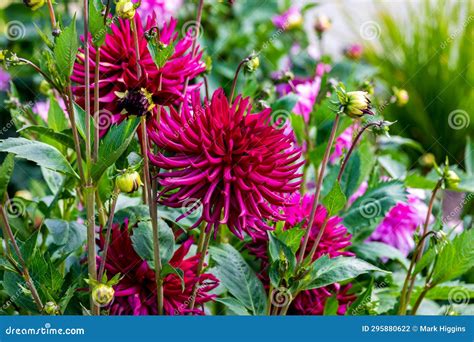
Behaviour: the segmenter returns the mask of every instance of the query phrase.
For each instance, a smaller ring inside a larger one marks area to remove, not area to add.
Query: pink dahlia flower
[[[145,18],[148,14],[154,12],[156,15],[158,24],[168,21],[176,14],[178,9],[182,6],[183,2],[182,0],[141,0],[140,6],[137,10],[141,17]]]
[[[423,190],[408,189],[409,193],[406,203],[400,202],[391,209],[383,220],[369,238],[370,241],[379,241],[395,247],[399,250],[406,256],[415,248],[414,233],[418,226],[423,226],[427,214],[428,208],[424,201],[425,195]]]
[[[121,227],[117,224],[113,226],[111,241],[109,246],[105,268],[107,276],[111,278],[118,273],[123,277],[118,284],[114,286],[115,297],[109,308],[112,315],[157,315],[157,304],[155,274],[146,261],[141,258],[135,251],[132,245],[131,237],[133,230],[128,227],[128,220]],[[163,284],[164,296],[164,312],[169,315],[194,314],[200,315],[204,314],[204,304],[214,299],[215,296],[208,293],[218,286],[218,280],[211,274],[205,273],[199,276],[197,274],[199,255],[186,258],[193,241],[188,238],[175,252],[169,264],[175,268],[183,271],[183,281],[175,274],[169,274],[165,276]],[[193,310],[189,310],[189,303],[192,296],[193,288],[198,281],[199,283],[196,299],[196,306]],[[104,245],[104,238],[102,235],[99,244],[101,249]],[[98,257],[99,265],[102,257]]]
[[[273,17],[272,22],[278,29],[283,30],[297,28],[302,26],[303,22],[303,17],[300,11],[297,7],[293,6],[286,11],[280,15]]]
[[[338,283],[321,288],[304,291],[297,296],[290,307],[289,313],[300,315],[319,315],[323,313],[326,300],[330,297],[336,295],[339,302],[338,314],[344,314],[348,304],[354,300],[354,296],[346,294],[350,288],[350,284],[342,287]],[[342,218],[336,216],[329,219],[313,259],[315,260],[323,255],[328,255],[329,257],[346,256],[352,256],[353,254],[345,250],[351,243],[351,235],[347,233],[347,229],[341,224]],[[286,205],[280,208],[284,213],[286,218],[285,229],[292,229],[297,225],[303,222],[302,228],[307,229],[307,221],[311,211],[313,195],[306,195],[302,198],[296,193]],[[258,239],[246,245],[247,249],[262,262],[262,272],[258,275],[265,283],[269,282],[267,271],[269,265],[268,260],[268,237],[262,234]],[[327,210],[321,204],[317,209],[315,218],[307,248],[306,253],[309,253],[314,243],[327,214]]]
[[[148,50],[144,31],[156,26],[155,17],[149,16],[144,29],[138,14],[134,18],[138,36],[140,59],[139,63],[142,74],[141,80],[137,78],[136,57],[133,36],[129,20],[119,20],[118,24],[112,24],[111,28],[112,32],[106,35],[105,42],[100,51],[100,82],[99,99],[101,111],[101,122],[112,123],[120,122],[124,116],[120,114],[124,107],[136,106],[136,113],[146,112],[149,104],[141,90],[143,87],[151,95],[153,102],[166,105],[178,99],[183,90],[186,78],[192,79],[205,70],[205,66],[200,60],[202,52],[193,57],[190,51],[192,40],[190,35],[178,40],[178,33],[176,29],[177,21],[173,19],[161,28],[159,33],[160,41],[164,45],[174,44],[174,52],[162,68],[157,68]],[[84,106],[84,82],[85,74],[83,49],[81,49],[74,67],[74,71],[71,79],[78,84],[73,90],[79,105]],[[91,45],[90,50],[90,85],[91,102],[93,99],[93,95],[96,49]],[[131,98],[121,99],[116,94],[125,92],[130,91]],[[158,90],[161,82],[161,91]],[[106,125],[105,130],[110,125]]]
[[[211,101],[201,105],[198,92],[193,93],[190,106],[184,106],[181,115],[171,107],[169,113],[163,112],[160,123],[156,130],[150,131],[150,138],[167,154],[150,155],[151,161],[160,168],[166,170],[158,175],[164,188],[161,195],[163,204],[176,208],[185,206],[192,198],[201,203],[203,208],[202,215],[195,226],[204,220],[208,223],[208,229],[216,228],[221,224],[227,224],[230,230],[239,238],[244,239],[244,232],[253,237],[257,233],[271,229],[264,220],[283,218],[271,207],[284,205],[286,196],[298,190],[302,176],[297,172],[303,162],[299,162],[301,151],[283,131],[271,127],[271,109],[265,109],[259,113],[251,113],[250,99],[239,96],[230,105],[223,90],[219,89],[213,95]],[[190,214],[192,209],[182,215],[181,218]]]

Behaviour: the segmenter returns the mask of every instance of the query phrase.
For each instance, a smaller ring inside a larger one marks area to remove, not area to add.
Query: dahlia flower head
[[[302,315],[319,315],[323,314],[326,300],[335,295],[339,303],[338,310],[338,314],[344,314],[347,308],[348,304],[354,300],[354,296],[347,293],[352,286],[349,284],[342,286],[337,283],[321,288],[303,291],[293,300],[289,310],[289,314]],[[341,224],[342,218],[335,216],[329,219],[313,259],[313,261],[326,254],[331,258],[339,256],[353,256],[353,253],[344,250],[351,245],[351,236],[347,231],[346,227]],[[286,217],[284,229],[294,229],[298,225],[307,230],[308,219],[310,215],[313,201],[315,195],[306,195],[302,197],[295,192],[285,206],[280,207]],[[258,275],[265,283],[269,282],[267,271],[269,265],[268,254],[268,235],[260,235],[257,240],[246,245],[247,249],[262,262],[262,272]],[[314,222],[311,230],[310,237],[306,250],[306,255],[310,252],[327,215],[327,211],[321,204],[317,208]]]
[[[154,315],[158,314],[155,275],[154,270],[149,267],[148,263],[135,252],[132,243],[133,228],[129,227],[127,219],[122,226],[114,223],[105,266],[106,274],[109,279],[120,272],[122,279],[114,286],[115,294],[113,302],[108,306],[111,315]],[[196,255],[186,258],[193,242],[192,237],[181,244],[169,262],[172,267],[181,269],[183,273],[183,281],[175,274],[167,274],[163,281],[164,303],[164,312],[168,315],[182,315],[187,314],[204,315],[204,304],[214,299],[215,295],[208,293],[219,285],[218,279],[210,273],[204,273],[198,276],[198,265],[200,256]],[[192,311],[189,307],[189,303],[193,293],[193,286],[199,284],[195,302],[196,306]],[[102,235],[99,242],[99,248],[104,249],[105,239]],[[98,266],[102,257],[98,256]]]
[[[276,28],[281,30],[292,29],[297,28],[302,26],[304,19],[302,14],[300,10],[296,6],[292,6],[286,11],[280,15],[275,16],[271,19]]]
[[[106,34],[105,41],[100,50],[100,79],[99,83],[100,121],[101,134],[103,134],[111,124],[121,122],[125,116],[121,114],[124,100],[119,98],[120,94],[129,92],[141,98],[131,99],[128,107],[136,106],[136,112],[128,113],[134,115],[144,111],[144,91],[151,98],[152,102],[165,105],[179,101],[184,87],[185,80],[194,78],[205,70],[205,65],[200,60],[203,52],[197,53],[194,57],[191,51],[192,43],[191,31],[183,38],[179,40],[176,29],[177,21],[173,19],[163,24],[157,35],[161,43],[165,45],[174,44],[174,52],[161,69],[156,66],[148,50],[145,32],[158,25],[155,14],[148,16],[146,24],[143,26],[138,13],[134,19],[138,38],[139,64],[142,75],[138,80],[136,57],[133,35],[129,21],[121,19],[111,25],[111,32]],[[76,83],[73,92],[79,105],[84,107],[85,98],[84,91],[85,72],[84,59],[84,50],[80,49],[71,78]],[[93,98],[96,49],[91,42],[90,47],[90,69],[89,78],[90,82],[91,108],[93,108]],[[191,92],[197,85],[187,87]]]
[[[154,11],[157,17],[159,23],[167,21],[171,19],[175,15],[177,11],[183,4],[183,0],[172,0],[174,1],[166,0],[141,0],[140,5],[137,10],[141,17],[146,17],[147,14]]]
[[[230,104],[222,89],[218,89],[213,95],[211,100],[202,105],[197,90],[191,97],[189,106],[184,106],[180,114],[172,107],[162,113],[160,123],[156,125],[156,129],[150,131],[150,139],[165,152],[150,153],[150,161],[162,170],[158,175],[163,189],[160,195],[162,204],[176,208],[184,208],[180,219],[190,214],[194,207],[187,211],[185,207],[191,201],[202,204],[202,214],[193,227],[197,226],[203,221],[207,222],[208,231],[215,227],[214,233],[220,224],[225,224],[238,238],[243,239],[246,233],[252,237],[271,229],[266,220],[280,220],[284,217],[273,209],[284,204],[288,196],[299,188],[301,181],[300,166],[305,162],[301,160],[301,149],[294,144],[291,137],[271,126],[271,109],[265,109],[258,113],[251,113],[252,109],[249,98],[238,97]]]

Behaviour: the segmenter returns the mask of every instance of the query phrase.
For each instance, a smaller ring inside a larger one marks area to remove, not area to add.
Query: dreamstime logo
[[[20,200],[16,198],[13,198],[6,201],[5,206],[6,209],[8,214],[13,217],[20,217],[24,215],[26,210],[24,203]]]
[[[183,25],[181,33],[184,37],[192,39],[196,39],[201,37],[203,33],[202,25],[198,22],[194,20],[190,20],[192,21],[188,21]]]
[[[361,201],[359,210],[361,215],[362,216],[367,219],[374,218],[380,215],[382,209],[379,202],[371,198],[368,198]]]
[[[292,297],[291,292],[290,294],[289,290],[284,287],[278,287],[280,288],[273,289],[271,293],[271,302],[273,306],[278,307],[283,307],[287,305],[291,301]]]
[[[109,111],[105,109],[103,109],[98,112],[98,117],[97,124],[95,120],[93,121],[95,127],[99,128],[99,130],[107,130],[113,123],[113,114]]]
[[[359,33],[360,33],[361,38],[362,38],[366,40],[372,40],[376,39],[380,36],[381,30],[381,29],[378,23],[374,21],[365,21],[360,27]]]
[[[26,29],[22,22],[15,20],[8,22],[5,28],[5,35],[7,39],[7,40],[14,41],[24,38],[26,30]]]
[[[191,218],[195,218],[199,216],[199,209],[202,205],[202,203],[200,199],[193,198],[189,198],[184,201],[183,204],[181,208],[184,216]]]
[[[468,305],[470,299],[470,295],[469,291],[465,288],[453,288],[448,294],[448,300],[451,305],[457,305],[464,306]]]
[[[449,113],[448,118],[448,124],[452,129],[456,130],[460,130],[468,127],[470,123],[470,119],[469,115],[466,111],[459,109],[458,109]]]
[[[272,111],[271,118],[271,126],[276,129],[281,129],[287,126],[287,124],[291,124],[291,115],[288,111],[281,109],[273,112]]]

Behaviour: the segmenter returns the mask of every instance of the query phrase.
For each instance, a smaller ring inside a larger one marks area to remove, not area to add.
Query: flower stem
[[[367,130],[369,127],[381,125],[380,124],[379,122],[371,122],[364,126],[358,133],[352,142],[350,148],[344,158],[340,169],[337,177],[337,181],[340,182],[342,178],[343,173],[352,154],[354,150],[362,136],[365,130]]]
[[[97,280],[96,252],[95,235],[95,210],[94,206],[95,198],[94,199],[95,193],[93,185],[88,185],[84,188],[86,203],[87,221],[87,249],[88,271],[90,280]],[[90,299],[91,311],[92,315],[99,315],[99,308],[94,302],[92,296],[92,291],[93,287],[92,282],[90,286],[91,295]]]
[[[109,217],[107,222],[107,226],[106,237],[105,239],[103,253],[99,269],[98,278],[99,282],[100,282],[103,276],[105,268],[106,261],[108,250],[110,243],[111,233],[113,225],[113,222],[117,200],[120,192],[118,188],[115,188],[111,199],[112,201],[110,206]]]
[[[86,116],[85,125],[85,147],[87,170],[87,178],[89,183],[89,176],[91,157],[91,139],[90,116],[90,67],[89,40],[89,28],[88,23],[89,9],[88,4],[89,0],[84,0],[83,5],[84,39],[84,61],[85,75],[84,79],[85,83],[84,85],[85,111],[85,118]]]
[[[244,64],[248,61],[248,57],[246,57],[240,62],[236,70],[232,84],[229,98],[229,102],[232,104],[235,91],[237,80],[241,69]]]
[[[308,256],[308,258],[310,261],[311,262],[316,252],[318,247],[326,228],[328,222],[330,218],[329,215],[329,213],[327,213],[327,214],[318,233],[318,234],[311,250]]]
[[[93,155],[92,157],[94,162],[96,162],[99,154],[99,140],[100,126],[99,121],[100,123],[99,112],[99,83],[100,61],[100,53],[101,51],[100,46],[96,46],[96,50],[94,76],[94,113],[93,117],[94,123],[94,142]]]
[[[205,225],[203,225],[204,229],[203,230],[204,235],[202,249],[199,251],[200,255],[197,271],[196,272],[198,279],[194,285],[193,287],[191,299],[189,307],[191,311],[194,310],[196,299],[198,292],[199,283],[199,279],[202,273],[205,259],[209,247],[210,241],[210,239],[212,235],[212,231],[206,232],[205,229]]]
[[[55,16],[53,5],[51,0],[47,0],[49,13],[50,18],[51,22],[52,29],[53,31],[58,28]]]
[[[336,117],[333,124],[328,143],[326,147],[317,181],[316,187],[315,194],[312,206],[308,225],[303,241],[302,245],[300,247],[300,251],[298,257],[298,262],[300,265],[303,260],[305,251],[309,240],[311,229],[314,223],[316,211],[317,207],[319,203],[319,199],[321,191],[323,179],[326,167],[328,162],[331,149],[335,139],[338,124],[340,119],[340,115],[336,113]]]
[[[2,204],[0,207],[0,215],[2,219],[4,228],[7,234],[4,237],[6,245],[8,246],[8,239],[10,240],[13,246],[15,252],[17,256],[22,269],[21,273],[32,295],[34,301],[36,305],[39,312],[42,312],[43,308],[43,305],[33,281],[32,280],[27,267],[25,260],[23,259],[21,251],[16,241],[8,220],[4,205]]]
[[[70,121],[72,130],[75,149],[77,157],[77,161],[79,173],[80,179],[81,177],[82,182],[85,182],[85,177],[83,168],[81,148],[80,147],[80,142],[75,119],[75,115],[71,85],[68,85],[67,90],[67,99],[63,97],[63,98],[67,104],[69,116]]]

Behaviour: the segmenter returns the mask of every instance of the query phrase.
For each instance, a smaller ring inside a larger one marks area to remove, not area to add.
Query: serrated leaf
[[[333,186],[329,193],[325,196],[323,200],[323,204],[327,210],[329,217],[333,216],[345,207],[347,201],[346,197],[342,191],[340,184],[336,181]]]
[[[56,148],[41,142],[28,140],[23,138],[9,138],[4,140],[0,140],[0,151],[14,154],[19,158],[26,159],[46,168],[56,171],[72,175],[78,178],[80,178],[65,158]]]
[[[241,316],[248,316],[250,315],[247,309],[242,304],[242,303],[235,299],[230,297],[225,297],[227,298],[215,298],[214,301],[217,302],[224,304],[227,308],[227,309],[231,311],[231,314]]]
[[[74,16],[69,26],[64,29],[56,40],[56,43],[54,49],[54,54],[58,69],[58,72],[62,75],[65,80],[69,80],[72,73],[74,64],[78,50],[79,45],[76,30],[76,20]]]
[[[71,149],[75,148],[73,139],[70,135],[63,133],[54,131],[54,130],[48,127],[42,126],[25,126],[17,132],[21,133],[25,133],[30,134],[32,133],[40,135],[40,137],[46,137],[53,140],[58,143],[62,145]]]
[[[86,239],[86,233],[87,229],[84,225],[74,221],[69,222],[64,220],[58,219],[46,219],[44,223],[48,230],[50,234],[53,243],[59,247],[55,250],[60,256],[64,256],[69,254],[75,251],[83,245]]]
[[[139,222],[136,228],[133,229],[133,233],[131,237],[133,247],[139,256],[148,262],[152,268],[154,264],[153,241],[153,234],[151,222]],[[172,257],[175,249],[175,244],[174,235],[172,230],[165,221],[159,218],[158,222],[160,253],[162,263],[166,265]]]
[[[220,279],[221,283],[229,292],[237,300],[253,315],[265,315],[267,303],[266,294],[263,285],[254,272],[234,247],[228,244],[224,244],[217,247],[211,246],[210,251],[211,258],[218,264],[215,266],[216,276]]]
[[[293,228],[285,230],[283,229],[276,229],[274,232],[275,236],[282,242],[290,248],[292,252],[296,254],[300,246],[302,237],[304,236],[305,232],[305,230],[297,227],[293,227]]]
[[[105,37],[107,32],[107,28],[104,21],[104,17],[101,14],[101,10],[97,6],[96,1],[93,1],[93,3],[89,5],[89,25],[90,31],[92,38],[92,44],[96,47],[102,46],[105,41]]]
[[[68,123],[67,119],[63,110],[54,96],[49,96],[49,107],[47,121],[50,128],[55,131],[58,132],[62,131],[68,128]]]
[[[153,39],[149,41],[148,42],[147,46],[151,56],[157,67],[160,68],[164,66],[169,58],[173,55],[174,51],[174,46],[171,44],[164,46],[161,45],[154,40]]]
[[[140,122],[139,118],[131,118],[118,125],[114,125],[110,127],[106,135],[101,139],[99,149],[99,157],[97,163],[93,164],[91,175],[95,182],[99,180],[108,167],[112,166],[125,151],[133,138],[136,130]]]
[[[379,242],[373,241],[371,242],[365,242],[361,244],[355,246],[351,249],[356,253],[357,256],[362,258],[367,261],[376,262],[385,259],[389,259],[399,261],[407,270],[408,266],[408,261],[406,257],[397,249],[389,245]]]
[[[306,281],[301,290],[313,289],[323,287],[332,284],[345,281],[356,277],[362,274],[365,274],[371,271],[390,273],[375,266],[357,258],[347,257],[343,257],[329,258],[326,254],[312,264],[309,276],[309,281]]]
[[[0,167],[0,203],[3,203],[4,198],[6,193],[9,182],[14,169],[14,155],[12,154],[8,154]]]

